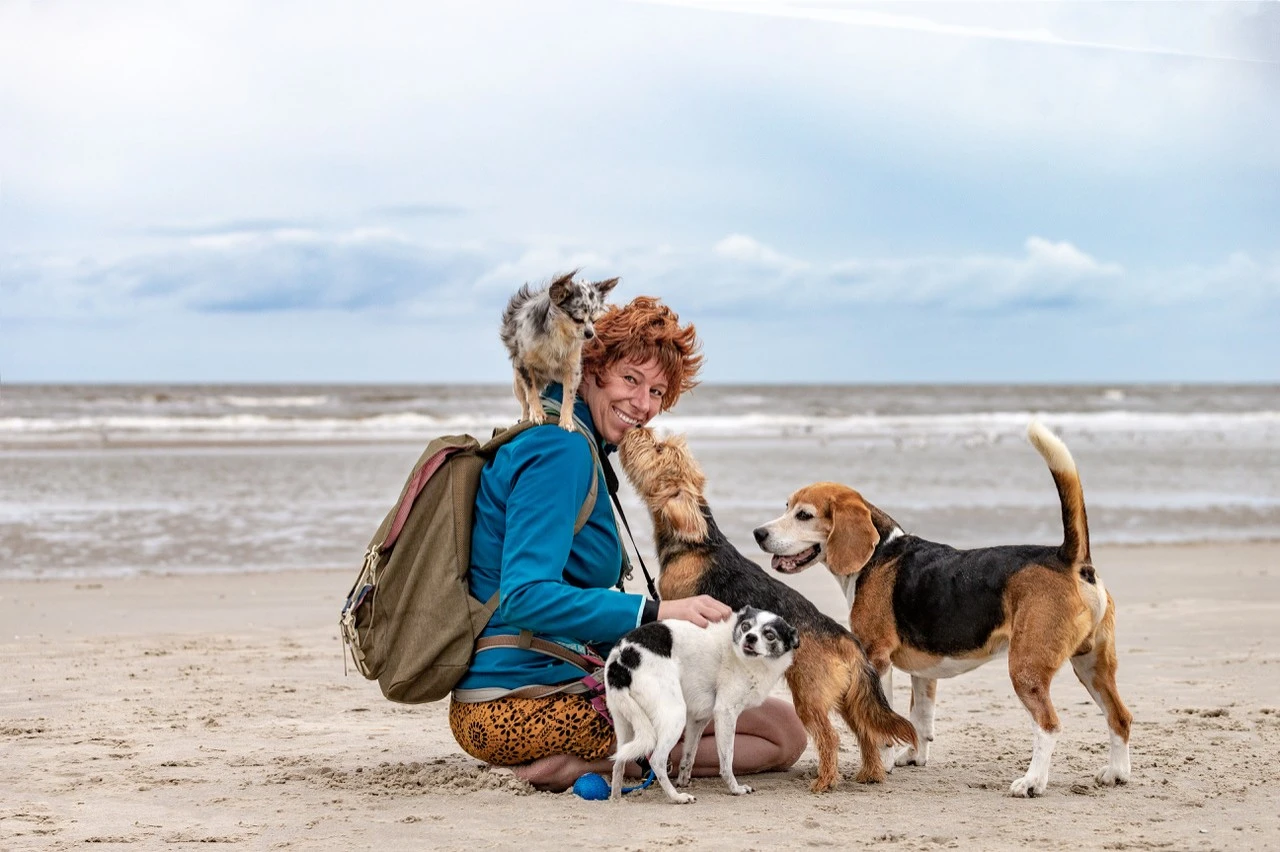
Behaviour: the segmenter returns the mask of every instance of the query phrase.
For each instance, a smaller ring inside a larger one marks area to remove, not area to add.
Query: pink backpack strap
[[[420,468],[407,486],[390,529],[379,549],[384,552],[392,547],[403,529],[415,501],[432,475],[439,469],[450,456],[464,449],[464,447],[446,447],[435,454]]]

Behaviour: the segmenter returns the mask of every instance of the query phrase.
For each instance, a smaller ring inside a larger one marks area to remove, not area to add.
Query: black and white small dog
[[[581,378],[583,343],[594,336],[594,322],[605,312],[605,299],[618,282],[617,278],[594,282],[574,280],[575,271],[557,277],[547,286],[535,288],[525,283],[510,299],[503,313],[500,334],[514,367],[514,392],[521,406],[521,418],[543,424],[546,415],[540,400],[540,392],[552,381],[561,381],[564,390],[558,425],[570,431],[574,430],[572,401]]]
[[[619,800],[625,762],[652,755],[651,764],[657,780],[673,803],[681,804],[695,802],[694,796],[676,791],[666,770],[667,756],[684,733],[684,744],[676,786],[689,785],[696,748],[707,725],[714,719],[720,773],[734,796],[750,793],[753,788],[738,783],[732,767],[735,728],[738,716],[745,710],[763,703],[791,663],[800,638],[796,630],[778,615],[746,606],[729,619],[700,628],[686,621],[672,620],[647,623],[626,634],[613,648],[606,662],[606,702],[614,721],[618,742],[614,760],[611,799]]]

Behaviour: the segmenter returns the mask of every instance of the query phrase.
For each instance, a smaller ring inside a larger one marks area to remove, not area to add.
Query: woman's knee
[[[807,734],[792,705],[788,702],[780,699],[771,698],[757,707],[745,712],[739,719],[736,732],[757,737],[772,743],[775,749],[773,768],[786,768],[792,765],[800,758],[808,744]]]
[[[771,731],[771,737],[778,746],[780,767],[789,767],[799,760],[808,744],[807,734],[791,703],[776,699],[770,699],[760,708],[768,714],[767,723]]]

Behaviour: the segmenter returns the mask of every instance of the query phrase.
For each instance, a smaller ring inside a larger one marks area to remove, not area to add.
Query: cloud
[[[806,264],[785,256],[752,238],[741,234],[732,234],[717,242],[712,251],[721,258],[775,270],[784,273],[798,272],[806,268]]]
[[[334,233],[298,229],[259,232],[240,231],[189,237],[179,246],[104,264],[56,256],[4,258],[0,273],[3,313],[12,316],[119,316],[138,311],[154,313],[283,313],[313,311],[388,312],[405,318],[488,317],[520,283],[541,281],[558,272],[581,268],[587,276],[623,275],[619,300],[654,292],[688,308],[740,316],[828,313],[868,306],[924,307],[953,314],[1103,309],[1128,310],[1150,305],[1231,304],[1242,310],[1280,300],[1280,257],[1260,259],[1240,251],[1215,264],[1160,268],[1131,268],[1093,256],[1069,241],[1030,236],[1016,253],[846,258],[828,262],[793,257],[745,234],[730,234],[701,251],[660,245],[599,249],[585,246],[511,243],[434,246],[385,229],[359,229]]]
[[[310,219],[256,218],[182,225],[153,225],[142,229],[143,235],[163,238],[176,237],[192,237],[246,234],[287,230],[298,230],[315,228],[319,224],[318,220]]]
[[[53,257],[7,257],[1,288],[5,313],[14,316],[76,316],[105,318],[136,313],[253,313],[313,311],[392,311],[421,318],[467,314],[476,308],[473,284],[494,261],[466,248],[439,249],[405,240],[383,230],[366,229],[330,234],[297,228],[262,232],[236,231],[190,237],[183,245],[162,251],[138,254],[110,264]]]
[[[454,205],[430,204],[401,204],[399,205],[388,205],[372,208],[369,212],[373,215],[404,219],[426,219],[456,217],[463,216],[468,212],[466,208]]]
[[[853,305],[927,305],[954,311],[1055,309],[1109,301],[1126,272],[1121,265],[1095,259],[1072,244],[1033,236],[1026,240],[1021,255],[985,255],[849,258],[827,263],[794,258],[746,235],[734,233],[713,245],[709,256],[685,258],[687,265],[698,271],[690,276],[713,284],[698,288],[698,305],[739,309],[754,303],[760,310],[827,311]],[[674,273],[669,259],[663,270],[668,277]]]

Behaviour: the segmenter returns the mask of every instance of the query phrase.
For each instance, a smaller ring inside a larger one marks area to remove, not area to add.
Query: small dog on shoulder
[[[744,606],[729,619],[700,628],[679,619],[644,624],[624,636],[610,653],[606,663],[606,702],[618,732],[610,799],[619,800],[626,761],[649,756],[656,779],[674,804],[695,802],[694,796],[674,789],[689,785],[696,748],[707,725],[714,719],[720,773],[734,796],[753,792],[751,787],[738,783],[732,765],[736,722],[742,711],[762,704],[792,662],[800,640],[798,632],[777,614]],[[667,756],[684,733],[684,745],[675,787],[667,776]]]
[[[618,278],[589,282],[575,280],[575,270],[552,279],[549,285],[537,288],[525,283],[510,299],[503,313],[500,335],[514,366],[514,392],[521,406],[521,420],[531,419],[538,424],[545,422],[546,416],[540,397],[541,392],[550,382],[558,380],[563,384],[563,396],[558,424],[569,432],[574,430],[572,401],[581,377],[582,349],[585,341],[594,337],[594,323],[605,311],[605,299],[618,282]]]

